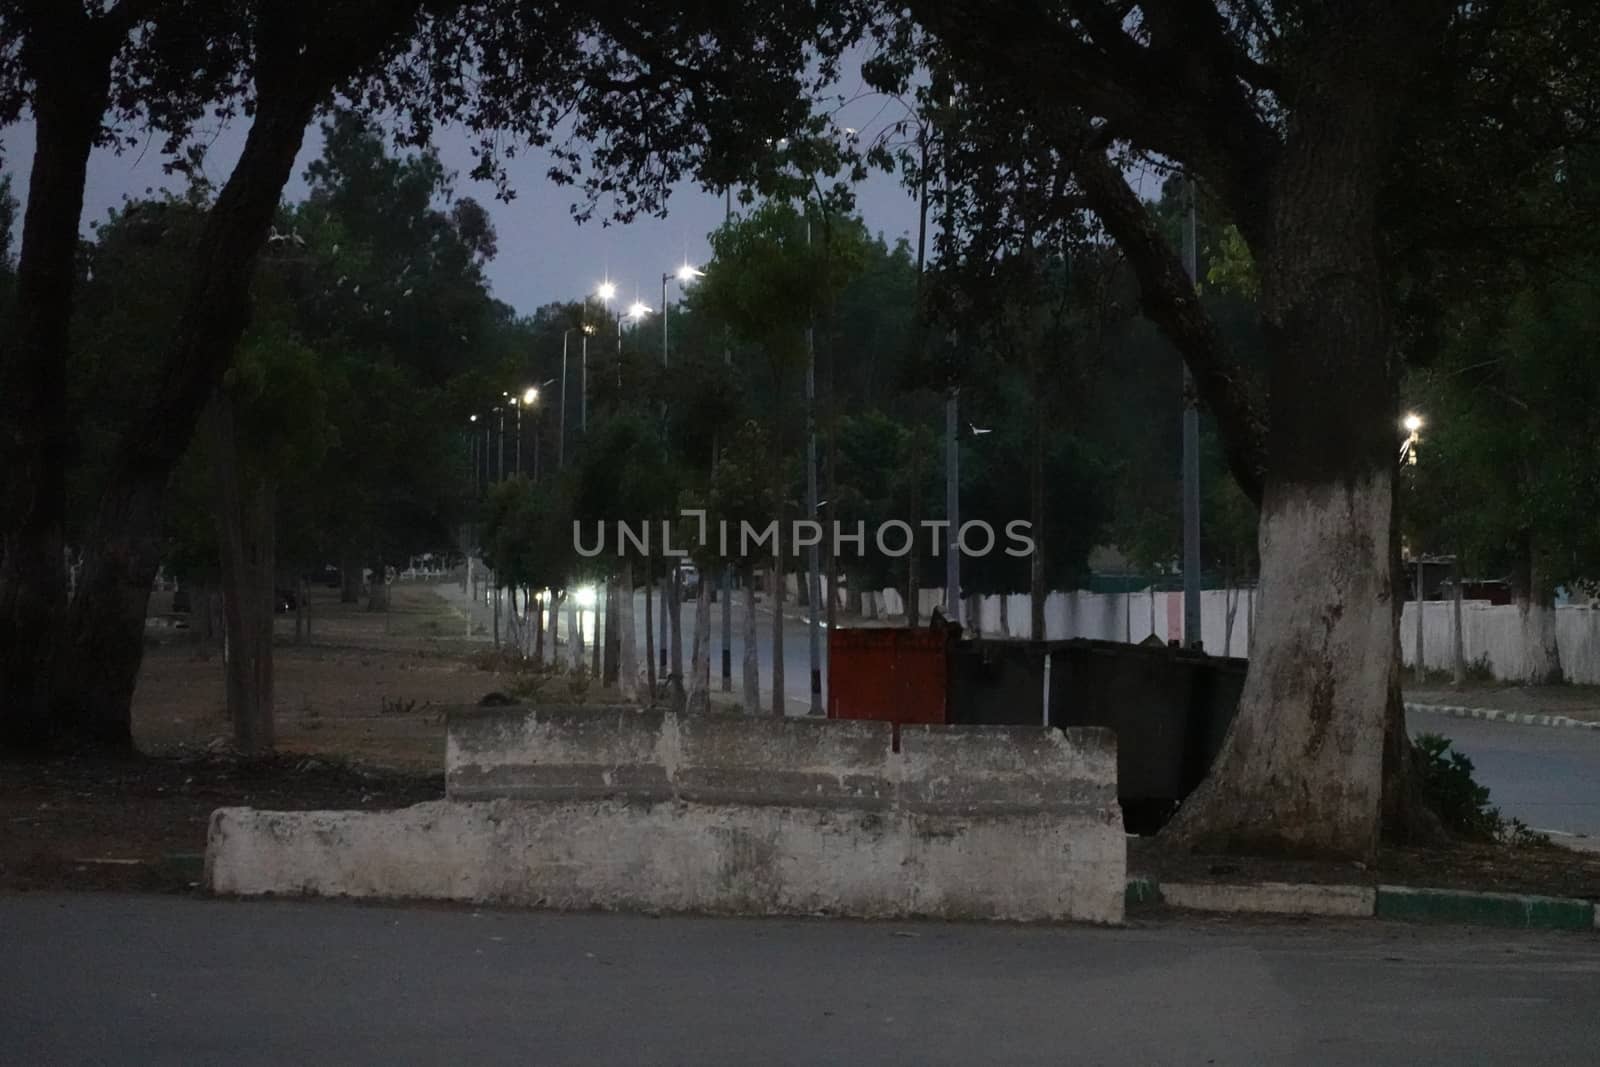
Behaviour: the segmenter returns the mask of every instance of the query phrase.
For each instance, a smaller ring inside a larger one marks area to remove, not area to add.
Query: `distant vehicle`
[[[319,570],[306,575],[306,580],[310,583],[320,584],[327,588],[332,588],[336,589],[342,587],[342,575],[340,569],[330,564],[326,564]]]
[[[700,578],[697,567],[693,563],[685,562],[680,565],[680,574],[682,585],[682,596],[686,599],[691,599],[698,596],[700,582]]]

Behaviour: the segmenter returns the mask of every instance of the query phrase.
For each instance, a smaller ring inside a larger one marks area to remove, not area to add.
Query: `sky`
[[[497,202],[493,186],[468,178],[472,163],[467,136],[460,130],[442,129],[434,143],[445,165],[458,172],[456,194],[477,199],[489,209],[496,227],[499,253],[486,269],[495,296],[525,314],[548,302],[578,298],[609,275],[624,302],[641,299],[652,307],[659,303],[661,275],[684,262],[703,263],[709,254],[706,235],[723,221],[723,200],[686,183],[677,187],[668,203],[668,218],[645,218],[626,225],[603,226],[598,217],[579,226],[569,214],[573,191],[545,179],[550,162],[543,150],[528,150],[508,164],[516,195],[510,202]],[[90,160],[83,218],[83,232],[129,196],[143,196],[147,188],[175,187],[177,183],[162,172],[163,159],[153,146],[147,153],[97,151]],[[858,208],[870,230],[891,240],[915,232],[915,200],[890,176],[876,174],[858,189]],[[12,174],[15,195],[25,205],[33,147],[33,125],[25,121],[0,132],[0,167]],[[238,157],[247,128],[245,119],[215,131],[207,165],[208,175],[220,186]],[[859,127],[867,137],[899,117],[896,104],[886,107],[882,98],[857,99],[836,114],[836,123]],[[306,194],[305,167],[321,153],[320,133],[311,129],[284,197],[295,201]],[[859,94],[859,77],[846,80],[847,96]]]

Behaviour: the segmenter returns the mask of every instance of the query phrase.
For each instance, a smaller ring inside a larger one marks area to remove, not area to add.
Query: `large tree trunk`
[[[1560,684],[1564,679],[1556,633],[1556,616],[1552,596],[1543,589],[1538,577],[1531,531],[1524,530],[1519,534],[1512,578],[1514,604],[1517,608],[1523,667],[1522,681],[1534,685]]]
[[[96,730],[87,722],[65,722],[51,713],[52,639],[68,606],[62,554],[66,472],[76,449],[72,418],[68,417],[67,376],[79,230],[88,158],[106,107],[111,53],[102,42],[87,40],[87,19],[81,4],[60,4],[33,18],[39,25],[24,44],[24,63],[35,79],[31,102],[35,144],[17,273],[12,334],[0,348],[0,746],[41,747],[66,732],[79,734],[69,740],[131,749],[126,717]]]
[[[1208,777],[1167,827],[1168,838],[1200,850],[1278,852],[1372,859],[1378,844],[1386,731],[1404,723],[1389,707],[1398,703],[1398,653],[1392,560],[1397,396],[1377,260],[1376,190],[1378,182],[1377,88],[1350,79],[1370,72],[1339,71],[1336,81],[1307,88],[1330,98],[1304,109],[1275,175],[1261,275],[1264,316],[1271,367],[1269,449],[1259,537],[1263,602],[1254,653],[1236,717]]]
[[[168,479],[190,443],[198,418],[226,370],[250,317],[249,290],[257,259],[319,93],[300,85],[287,92],[280,86],[260,101],[239,162],[207,216],[196,253],[190,286],[155,396],[161,399],[122,436],[118,465],[106,483],[84,541],[83,580],[56,645],[53,686],[57,717],[79,735],[123,746],[128,745],[130,704],[142,657],[144,616],[161,549],[162,515]]]
[[[264,483],[247,490],[236,437],[233,401],[224,394],[214,399],[211,410],[218,529],[226,635],[225,676],[226,699],[236,750],[250,757],[270,752],[274,742],[273,614],[275,606],[271,487]]]

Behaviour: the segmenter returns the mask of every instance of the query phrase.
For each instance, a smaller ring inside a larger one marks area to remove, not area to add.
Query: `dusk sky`
[[[457,193],[478,199],[491,210],[498,236],[499,255],[487,268],[495,296],[526,314],[548,301],[579,297],[609,274],[626,302],[638,296],[653,307],[659,302],[661,274],[684,262],[703,263],[709,253],[706,235],[723,221],[723,201],[688,183],[679,187],[669,203],[667,219],[646,218],[625,226],[602,226],[598,218],[579,226],[568,213],[573,191],[547,182],[548,155],[535,149],[510,162],[509,170],[517,195],[509,204],[495,201],[493,186],[468,179],[472,163],[466,136],[459,130],[441,130],[436,144],[445,165],[458,172]],[[142,196],[147,188],[179,185],[162,172],[163,159],[153,150],[119,155],[101,150],[91,158],[83,222],[85,230],[128,196]],[[858,189],[860,211],[871,230],[892,240],[915,229],[915,203],[892,176],[876,175]],[[15,195],[25,205],[33,150],[33,128],[26,122],[0,132],[4,169],[12,174]],[[860,127],[868,137],[899,117],[901,106],[878,97],[858,100],[838,113],[836,122]],[[218,185],[225,180],[241,148],[247,127],[242,119],[217,132],[208,160],[208,173]],[[291,201],[305,196],[304,169],[321,151],[320,131],[311,129],[284,196]]]

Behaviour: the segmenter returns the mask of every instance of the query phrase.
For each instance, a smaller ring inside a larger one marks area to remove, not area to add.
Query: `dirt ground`
[[[209,815],[216,807],[239,804],[282,808],[391,808],[443,796],[444,709],[476,703],[487,693],[509,687],[515,678],[476,666],[486,646],[465,641],[463,620],[444,598],[426,585],[396,585],[389,613],[368,613],[363,605],[339,605],[336,590],[313,591],[313,644],[293,646],[293,617],[279,617],[275,657],[278,757],[264,761],[242,761],[228,754],[230,730],[226,719],[221,651],[199,648],[190,632],[153,623],[133,706],[133,731],[143,758],[125,760],[0,760],[0,889],[56,887],[189,889],[198,879]]]

